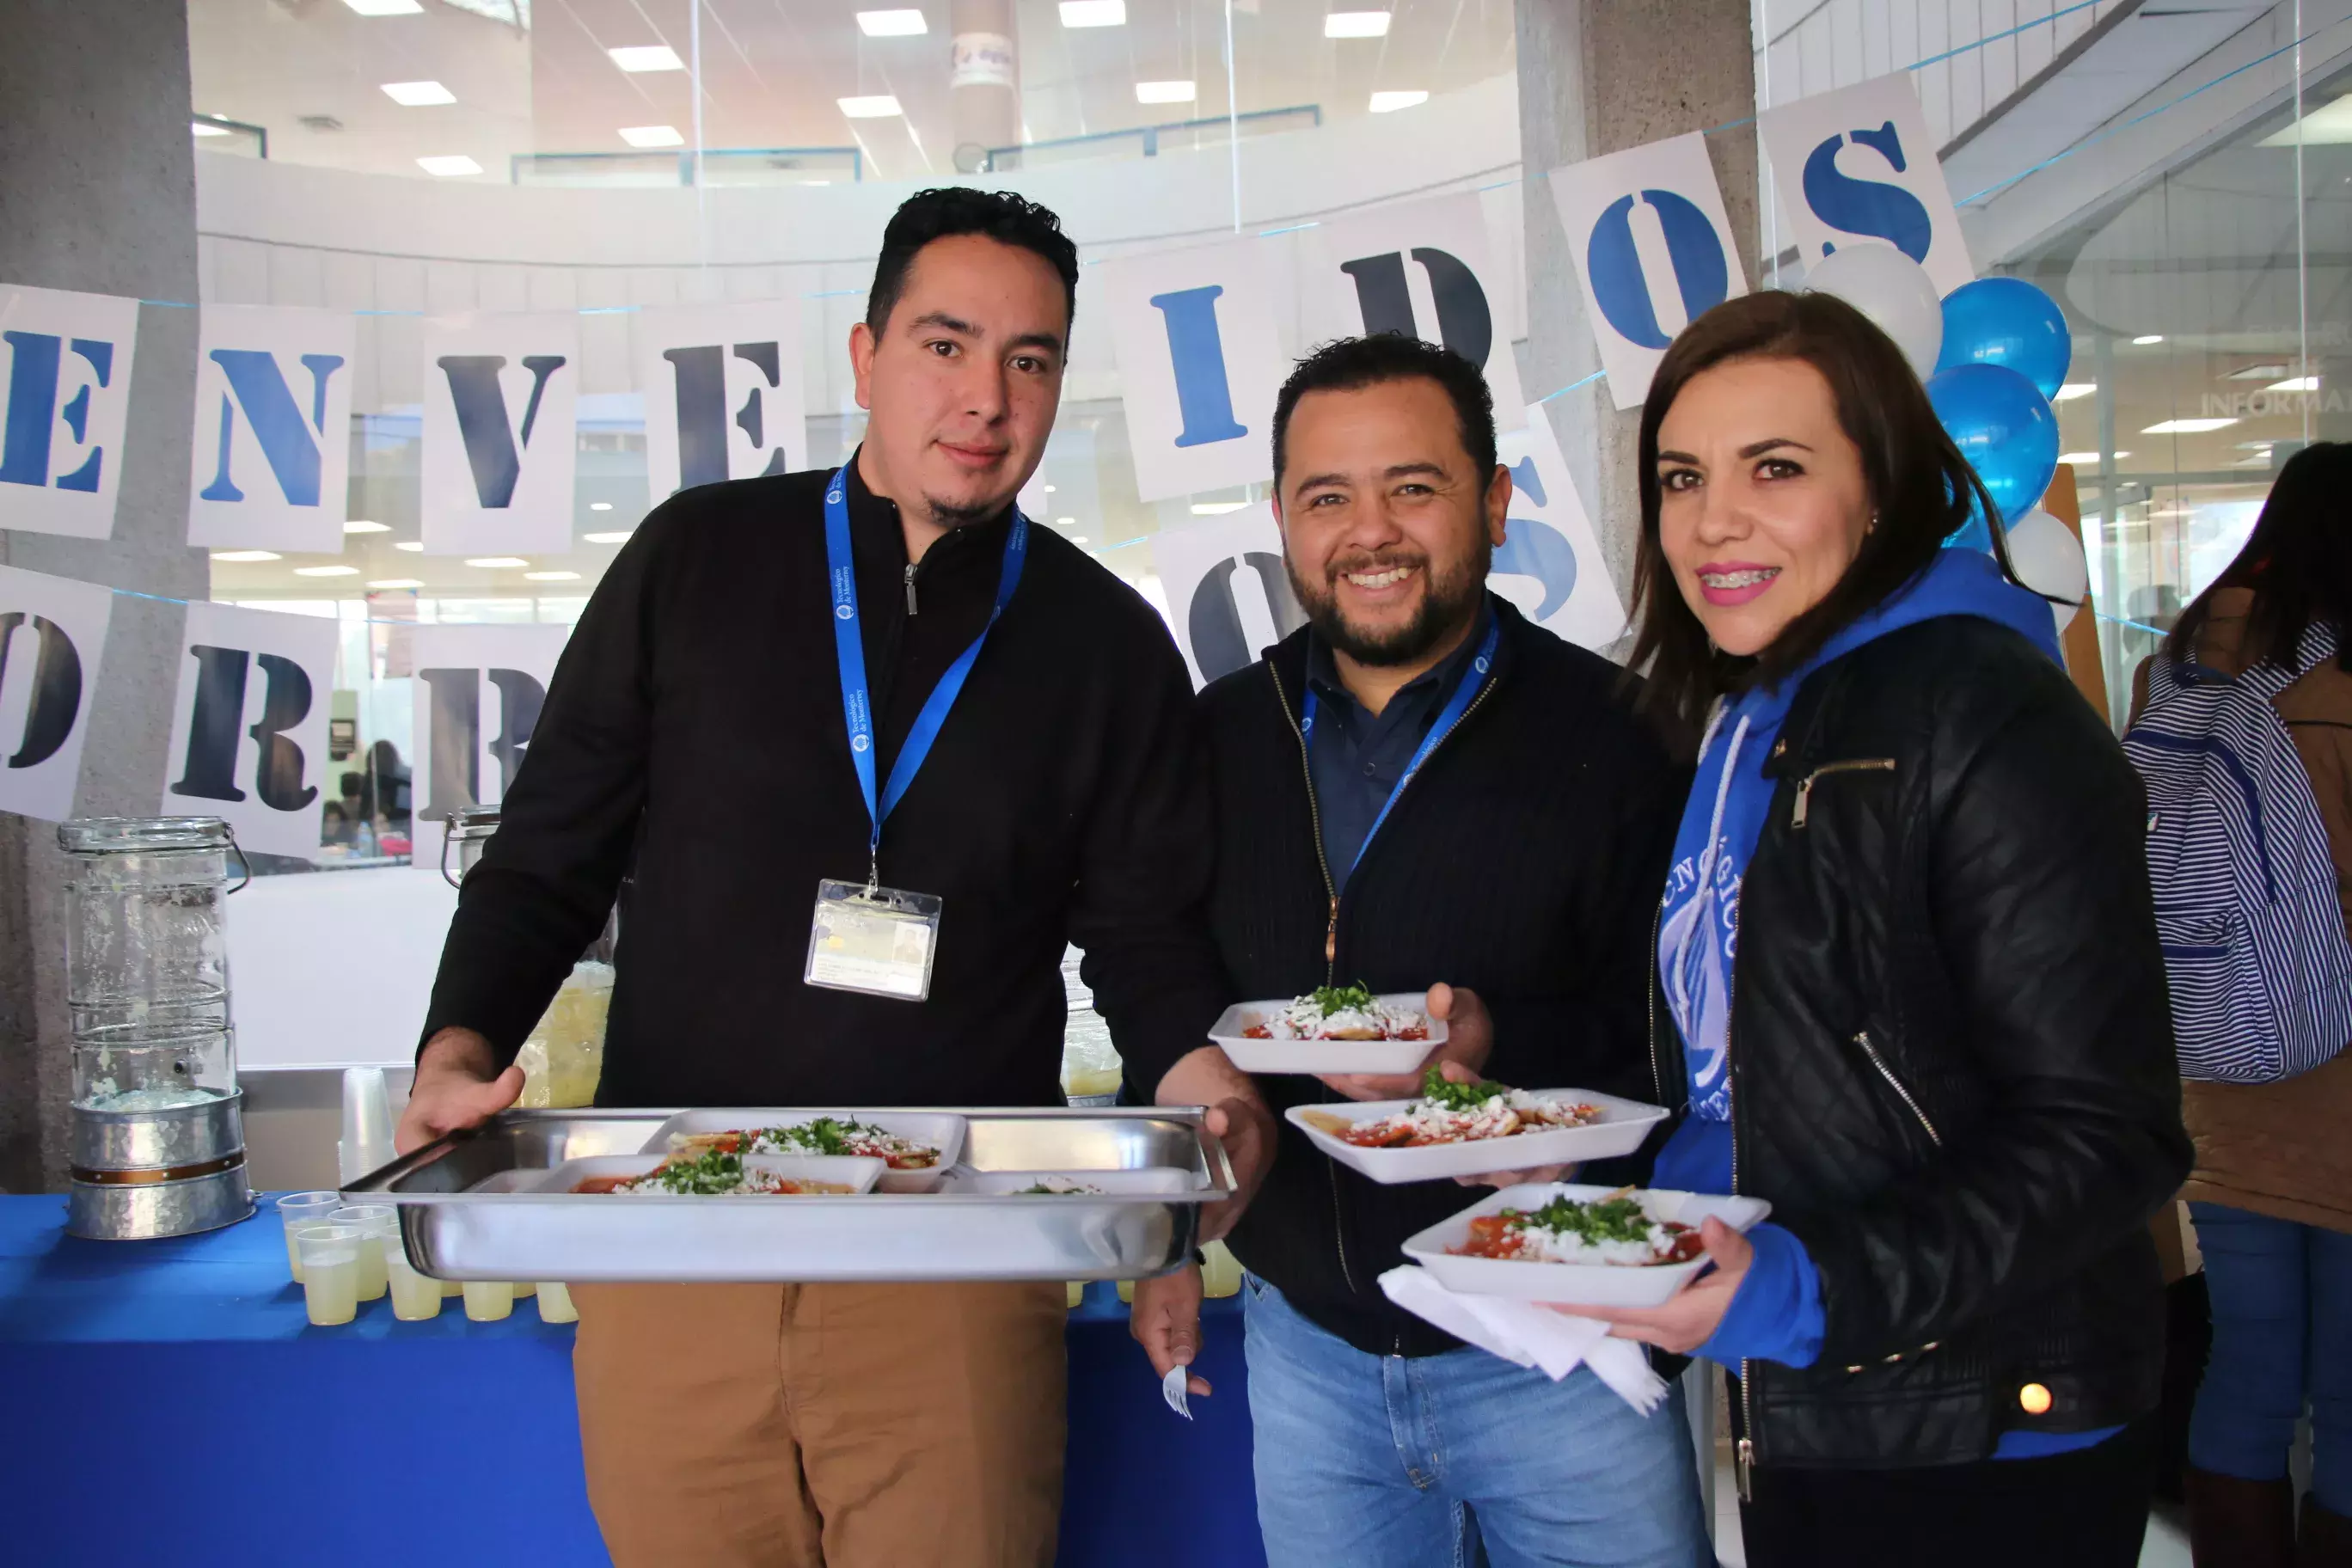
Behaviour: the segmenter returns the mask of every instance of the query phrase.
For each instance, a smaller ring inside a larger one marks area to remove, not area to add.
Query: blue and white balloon
[[[2072,337],[2060,307],[2044,290],[2022,279],[1991,276],[1965,284],[1941,301],[1941,349],[1936,364],[1938,373],[1969,363],[2003,366],[2024,376],[2046,400],[2054,397],[2063,384],[2072,357]]]
[[[2055,474],[2060,444],[2058,424],[2049,402],[2022,374],[2003,366],[1969,363],[1938,372],[1925,388],[1938,417],[1990,493],[2003,521],[2018,518],[2039,502]]]
[[[1888,244],[1857,243],[1844,246],[1807,268],[1805,289],[1834,295],[1859,310],[1894,341],[1918,374],[1926,378],[1934,370],[1945,331],[1943,310],[1933,283],[1919,264]]]

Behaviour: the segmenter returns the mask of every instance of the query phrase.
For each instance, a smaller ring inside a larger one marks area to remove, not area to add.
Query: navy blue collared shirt
[[[1367,710],[1344,686],[1329,646],[1309,633],[1306,675],[1317,692],[1318,710],[1309,756],[1325,854],[1335,886],[1343,887],[1361,847],[1416,751],[1472,661],[1494,611],[1483,602],[1479,618],[1459,647],[1444,660],[1398,690],[1377,716]]]

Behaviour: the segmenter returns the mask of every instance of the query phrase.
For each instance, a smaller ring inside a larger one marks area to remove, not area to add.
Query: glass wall
[[[2232,562],[2251,530],[2278,467],[2308,442],[2352,437],[2344,385],[2352,274],[2352,72],[2312,81],[2141,187],[2092,211],[2015,266],[2063,301],[2076,330],[2076,365],[2058,407],[2066,460],[2076,468],[2114,718],[2120,724],[2128,706],[2130,674],[2190,601]]]
[[[1063,408],[1029,510],[1164,607],[1148,544],[1160,527],[1245,503],[1250,489],[1141,502],[1091,268],[1114,253],[1274,231],[1263,243],[1284,253],[1319,217],[1390,199],[1482,186],[1517,279],[1517,139],[1512,0],[1366,0],[1360,10],[1300,0],[951,0],[876,10],[809,0],[331,0],[292,9],[269,0],[189,0],[197,165],[204,300],[318,305],[359,314],[348,533],[334,555],[221,546],[211,556],[215,600],[338,619],[341,654],[320,868],[400,864],[411,843],[415,707],[409,627],[446,623],[572,623],[617,550],[653,503],[632,319],[645,310],[688,302],[792,299],[802,311],[808,461],[831,467],[856,447],[864,422],[847,385],[845,341],[862,309],[881,220],[912,189],[966,178],[1022,190],[1060,211],[1087,268]],[[564,551],[467,558],[426,554],[420,535],[420,321],[428,313],[548,309],[580,310],[583,356],[572,542]],[[1496,324],[1525,333],[1516,300]]]

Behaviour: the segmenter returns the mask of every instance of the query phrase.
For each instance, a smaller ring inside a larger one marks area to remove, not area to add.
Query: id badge
[[[826,879],[820,882],[804,975],[807,984],[919,1002],[928,997],[942,902],[937,896],[886,888],[870,889],[859,882]]]

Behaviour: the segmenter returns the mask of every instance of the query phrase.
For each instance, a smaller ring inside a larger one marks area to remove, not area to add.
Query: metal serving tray
[[[419,1272],[446,1279],[603,1281],[905,1281],[1137,1279],[1164,1272],[1188,1260],[1196,1243],[1202,1203],[1225,1201],[1234,1191],[1230,1163],[1196,1107],[1057,1110],[953,1110],[969,1122],[961,1172],[1075,1173],[1171,1167],[1192,1174],[1192,1191],[1096,1196],[988,1194],[968,1191],[766,1198],[631,1197],[510,1191],[518,1184],[574,1158],[638,1152],[674,1109],[508,1111],[480,1129],[443,1138],[342,1188],[355,1201],[395,1204],[409,1261]],[[871,1120],[889,1108],[810,1108]]]

